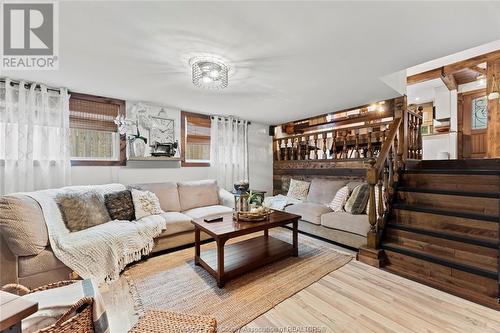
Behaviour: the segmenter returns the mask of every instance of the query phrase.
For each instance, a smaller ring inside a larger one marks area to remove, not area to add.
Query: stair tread
[[[403,173],[410,174],[466,174],[470,174],[491,175],[500,175],[500,171],[492,169],[491,170],[475,169],[411,169],[407,170],[403,170]]]
[[[411,210],[413,211],[429,213],[437,215],[453,216],[470,219],[482,220],[499,223],[499,216],[490,215],[475,213],[463,212],[424,207],[417,205],[406,204],[397,202],[393,204],[393,208],[396,209]]]
[[[438,238],[466,243],[491,248],[498,248],[500,242],[496,241],[492,241],[471,237],[462,236],[450,233],[440,231],[436,231],[417,227],[409,225],[405,225],[389,222],[386,227],[405,231],[412,232]]]
[[[380,245],[382,249],[399,253],[404,255],[411,256],[418,259],[427,261],[444,266],[450,267],[456,269],[488,278],[493,279],[498,279],[498,273],[499,272],[476,267],[467,264],[463,264],[451,259],[447,259],[426,253],[427,252],[407,248],[396,243],[384,242]]]
[[[398,187],[398,191],[409,192],[427,193],[434,194],[450,195],[461,196],[481,197],[488,198],[500,198],[500,193],[484,192],[457,191],[450,190],[432,189],[433,188],[411,187],[402,186]]]

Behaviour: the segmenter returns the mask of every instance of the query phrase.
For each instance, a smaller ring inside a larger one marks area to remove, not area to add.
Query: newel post
[[[375,187],[378,182],[378,178],[377,171],[374,166],[376,162],[375,158],[370,158],[369,163],[370,163],[370,167],[367,172],[367,180],[369,187],[369,205],[368,218],[370,226],[367,236],[367,248],[377,249],[378,245],[377,238],[377,217],[376,206]]]

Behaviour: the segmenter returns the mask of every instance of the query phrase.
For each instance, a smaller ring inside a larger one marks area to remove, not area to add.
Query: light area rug
[[[159,309],[196,314],[208,315],[216,318],[219,332],[234,332],[286,299],[320,279],[324,276],[348,263],[353,257],[335,250],[325,243],[299,234],[299,257],[291,257],[269,264],[226,283],[223,289],[218,288],[215,279],[201,267],[194,265],[194,249],[191,248],[151,258],[128,268],[124,274],[129,286],[135,309],[140,316],[148,310]],[[270,232],[270,236],[291,242],[291,230],[277,229]],[[254,237],[259,234],[253,234],[232,240],[227,243]],[[203,245],[201,249],[215,248],[215,242]]]

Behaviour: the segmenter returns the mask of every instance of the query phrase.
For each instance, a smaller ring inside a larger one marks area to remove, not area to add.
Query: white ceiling
[[[153,102],[197,112],[232,115],[268,124],[280,123],[397,96],[396,92],[383,83],[379,78],[427,61],[496,40],[500,39],[500,2],[227,2],[60,2],[60,71],[5,72],[1,75],[47,83],[53,86],[65,86],[74,91],[127,99]],[[225,58],[234,69],[228,88],[222,91],[209,91],[194,87],[190,80],[189,57],[209,52]]]

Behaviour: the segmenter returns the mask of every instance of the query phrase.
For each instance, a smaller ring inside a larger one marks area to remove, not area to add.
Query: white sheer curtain
[[[69,96],[67,90],[62,88],[57,91],[48,90],[46,86],[33,84],[22,81],[14,85],[10,79],[0,83],[0,194],[4,194],[25,191],[30,191],[67,185],[70,183],[69,111]]]
[[[217,174],[217,179],[219,186],[228,190],[233,190],[233,184],[241,180],[248,180],[248,122],[230,117],[227,118],[223,117],[213,116],[211,120],[211,166],[215,167]]]

